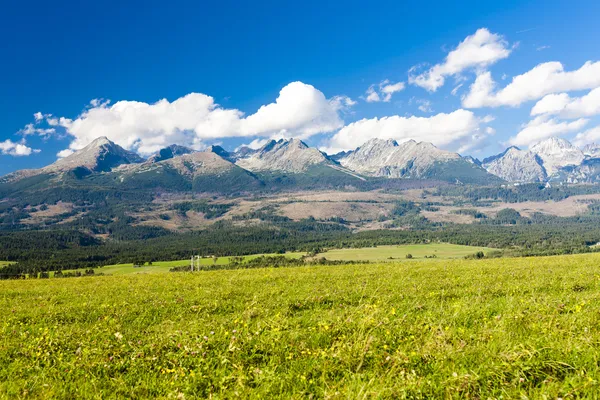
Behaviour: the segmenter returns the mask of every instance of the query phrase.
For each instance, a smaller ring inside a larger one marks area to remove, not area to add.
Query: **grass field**
[[[12,264],[15,262],[4,261],[0,261],[0,268],[1,268],[8,265]]]
[[[142,267],[134,267],[132,263],[126,264],[107,265],[96,270],[98,272],[111,275],[119,275],[135,273],[155,273],[168,272],[171,268],[179,266],[190,266],[190,259],[185,260],[167,261],[158,261],[151,264],[153,265],[146,265]],[[227,265],[230,261],[230,257],[217,257],[216,262],[211,258],[205,258],[200,260],[202,265]],[[250,260],[264,255],[267,256],[273,256],[276,254],[259,254],[257,255],[251,255],[242,257],[246,260]],[[285,256],[295,258],[300,258],[304,253],[294,252],[296,253],[286,253]]]
[[[435,255],[439,259],[462,258],[480,251],[487,253],[496,249],[440,243],[434,244],[401,245],[391,246],[381,246],[369,248],[353,249],[334,249],[317,254],[317,258],[324,257],[330,260],[383,262],[396,259],[401,260],[406,259],[406,254],[411,254],[414,259],[423,259],[427,256]],[[173,261],[159,261],[143,267],[135,267],[131,264],[125,264],[107,265],[95,271],[107,275],[120,275],[134,273],[155,273],[168,272],[171,268],[179,266],[186,266],[190,264],[190,259]],[[230,261],[230,257],[218,257],[215,264],[212,258],[206,258],[201,260],[202,265],[227,265]],[[301,252],[285,253],[286,257],[299,258],[306,253]],[[273,256],[277,254],[259,254],[242,257],[249,260],[262,256]]]
[[[433,256],[443,259],[458,258],[462,258],[480,251],[487,252],[497,250],[489,248],[457,245],[453,244],[437,243],[435,244],[397,245],[393,246],[381,246],[369,248],[351,249],[333,249],[319,254],[318,257],[324,257],[330,260],[336,260],[349,261],[353,260],[372,261],[386,261],[390,259],[405,259],[407,254],[411,254],[415,260]]]
[[[580,255],[537,258],[432,261],[312,267],[90,277],[46,280],[0,281],[0,306],[3,311],[0,327],[0,396],[43,398],[199,398],[320,398],[343,399],[368,398],[600,398],[600,254]]]

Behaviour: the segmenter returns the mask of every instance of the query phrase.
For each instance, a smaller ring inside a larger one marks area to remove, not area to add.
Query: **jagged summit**
[[[600,145],[595,143],[591,143],[583,147],[582,150],[583,154],[587,157],[592,158],[600,158]]]
[[[542,164],[541,160],[537,155],[530,151],[521,150],[517,147],[513,146],[498,155],[486,158],[483,162],[483,167],[489,172],[509,182],[521,183],[532,182],[542,182],[546,180],[547,176],[546,171]]]
[[[380,176],[397,178],[410,177],[421,177],[425,175],[427,170],[435,163],[463,159],[457,154],[439,149],[430,143],[411,140],[398,144],[394,139],[371,139],[347,156],[340,159],[341,165],[357,172],[372,176]]]
[[[211,145],[204,151],[206,152],[210,152],[215,154],[225,159],[229,160],[232,158],[232,154],[227,151],[222,147],[218,145]]]
[[[542,161],[548,175],[555,173],[560,169],[567,166],[573,166],[581,164],[585,157],[582,151],[565,139],[554,137],[552,137],[541,141],[530,147],[531,152],[538,155]]]
[[[113,172],[109,178],[120,179],[120,175],[145,174],[152,172],[165,175],[194,176],[216,174],[228,171],[245,179],[254,172],[260,172],[261,179],[275,179],[279,173],[290,174],[305,174],[307,182],[318,177],[334,180],[336,172],[357,177],[377,177],[411,179],[436,179],[453,182],[490,184],[502,180],[516,183],[554,181],[579,183],[584,182],[600,182],[600,145],[591,144],[579,149],[565,139],[551,138],[542,141],[525,150],[512,146],[499,154],[486,158],[482,161],[438,148],[431,143],[412,140],[401,142],[391,139],[372,138],[354,150],[343,152],[330,156],[298,139],[270,140],[257,150],[242,146],[232,153],[217,145],[211,146],[200,152],[181,145],[171,145],[150,156],[146,161],[136,154],[126,150],[105,137],[99,137],[80,150],[42,169],[17,171],[2,178],[0,183],[8,183],[42,174],[61,176],[66,172],[73,172],[76,177],[84,177],[91,174]],[[265,173],[274,174],[270,178]]]
[[[482,162],[483,165],[488,164],[499,158],[503,157],[505,154],[511,150],[516,150],[520,151],[521,150],[519,147],[515,146],[511,146],[506,149],[502,152],[500,153],[483,159]]]
[[[295,173],[305,172],[312,166],[320,164],[334,164],[325,154],[316,149],[308,146],[300,140],[296,139],[281,139],[277,141],[271,140],[255,152],[249,152],[246,157],[241,157],[236,160],[236,164],[241,167],[251,171],[281,171]]]
[[[164,148],[160,150],[156,153],[149,157],[147,161],[149,163],[154,163],[163,161],[179,156],[195,152],[195,150],[187,147],[174,144]]]
[[[64,172],[82,168],[92,172],[106,172],[120,165],[143,162],[143,158],[132,152],[126,150],[105,137],[99,137],[83,148],[64,158],[60,159],[54,163],[42,169],[42,172],[49,173]]]

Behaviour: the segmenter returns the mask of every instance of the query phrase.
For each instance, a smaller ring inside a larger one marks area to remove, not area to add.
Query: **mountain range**
[[[600,183],[600,145],[589,145],[581,150],[564,139],[551,138],[535,144],[526,151],[513,146],[499,154],[480,161],[471,157],[440,149],[430,143],[411,140],[400,143],[390,139],[371,139],[355,150],[329,155],[296,139],[271,140],[259,149],[244,147],[230,153],[218,145],[199,151],[177,145],[171,145],[145,159],[134,153],[126,150],[102,136],[84,148],[41,169],[18,171],[0,178],[0,192],[9,193],[13,190],[34,189],[76,182],[78,186],[123,186],[129,188],[153,188],[167,191],[234,192],[297,186],[305,188],[359,185],[367,181],[382,182],[389,179],[402,179],[435,180],[461,184],[487,184],[541,182]]]
[[[528,150],[522,150],[514,146],[497,155],[484,159],[481,164],[488,172],[497,176],[508,182],[515,183],[543,182],[582,183],[588,184],[600,182],[600,146],[593,144],[588,145],[581,149],[575,146],[565,139],[552,137],[532,145]]]

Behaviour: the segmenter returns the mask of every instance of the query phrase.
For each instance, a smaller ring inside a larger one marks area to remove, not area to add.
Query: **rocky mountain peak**
[[[484,159],[482,166],[490,173],[510,182],[520,183],[545,181],[547,177],[546,171],[542,164],[541,160],[537,155],[530,151],[525,151],[513,146],[508,148],[503,152],[495,156]]]
[[[60,159],[54,163],[42,169],[43,172],[48,172],[52,173],[69,171],[81,168],[93,172],[107,172],[120,165],[125,164],[140,163],[144,161],[140,156],[135,153],[126,150],[105,137],[99,137],[83,148],[64,158]]]
[[[551,175],[564,167],[578,165],[585,159],[583,152],[568,141],[564,139],[555,137],[551,137],[535,144],[530,147],[530,151],[539,156],[547,173]]]
[[[340,158],[339,162],[345,167],[363,174],[373,176],[382,176],[394,178],[420,178],[436,167],[436,163],[445,163],[451,161],[460,161],[468,163],[457,154],[439,149],[430,143],[410,140],[398,144],[394,139],[372,139],[344,157]],[[479,168],[475,164],[467,163],[474,168]]]
[[[147,161],[149,163],[154,163],[164,161],[179,156],[195,152],[195,150],[184,146],[176,145],[171,145],[160,150],[156,153],[149,157]]]
[[[600,145],[595,143],[591,143],[583,147],[582,151],[586,157],[595,158],[600,158]]]
[[[304,172],[312,166],[319,164],[329,164],[333,163],[328,157],[316,149],[308,146],[300,140],[296,139],[281,139],[277,141],[271,140],[256,152],[248,152],[246,156],[241,156],[236,160],[236,164],[241,167],[253,171],[282,171],[296,173]]]

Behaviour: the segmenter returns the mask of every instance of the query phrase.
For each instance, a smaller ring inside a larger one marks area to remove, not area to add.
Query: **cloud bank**
[[[474,83],[470,86],[470,90],[462,99],[462,105],[466,108],[496,107],[503,106],[517,107],[526,102],[539,99],[548,94],[589,89],[600,87],[600,62],[593,62],[589,61],[577,70],[565,72],[564,67],[560,62],[550,62],[539,64],[528,72],[514,77],[511,83],[500,90],[496,90],[496,84],[489,71],[479,74]]]
[[[22,134],[42,134],[44,128],[39,127],[40,123],[63,128],[73,139],[68,148],[58,154],[63,156],[82,148],[98,137],[103,136],[128,149],[133,150],[145,155],[153,153],[166,146],[175,143],[200,148],[204,140],[233,137],[267,137],[274,136],[306,138],[316,134],[331,132],[341,128],[344,124],[340,116],[341,112],[354,105],[354,101],[345,96],[337,96],[327,99],[324,94],[312,86],[301,82],[292,82],[281,90],[275,102],[262,106],[253,114],[246,116],[242,111],[235,109],[227,109],[217,104],[211,96],[199,93],[192,93],[170,102],[164,99],[152,104],[135,101],[119,101],[111,105],[109,101],[93,100],[85,111],[75,119],[53,117],[49,114],[35,113],[36,125],[22,130]]]
[[[404,117],[398,115],[380,118],[364,119],[348,124],[332,137],[323,148],[330,152],[335,152],[355,149],[372,138],[393,139],[401,142],[411,139],[430,142],[437,146],[455,148],[464,148],[463,144],[476,138],[480,140],[483,136],[493,134],[493,130],[482,129],[482,125],[492,121],[490,119],[481,119],[475,116],[473,112],[466,110],[460,109],[449,113],[442,113],[427,117],[418,117],[414,116]]]

